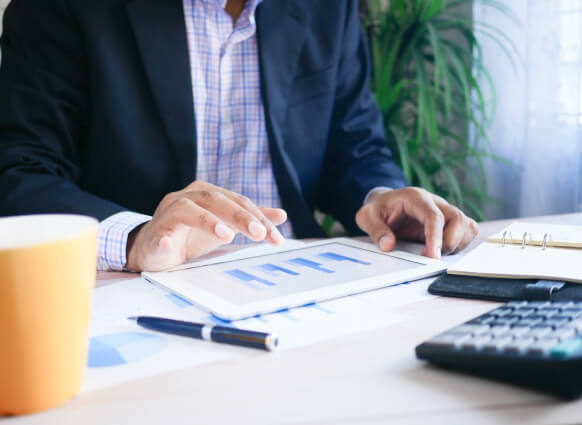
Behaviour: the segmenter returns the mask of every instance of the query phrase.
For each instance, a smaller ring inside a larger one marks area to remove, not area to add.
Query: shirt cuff
[[[394,189],[389,187],[379,186],[370,190],[367,194],[364,200],[363,205],[367,204],[368,201],[373,192],[380,190],[387,191],[393,191]]]
[[[98,250],[97,269],[102,271],[106,270],[123,271],[127,262],[127,241],[129,233],[141,224],[151,220],[151,216],[141,214],[127,211],[115,214],[107,218],[99,223],[98,240]]]

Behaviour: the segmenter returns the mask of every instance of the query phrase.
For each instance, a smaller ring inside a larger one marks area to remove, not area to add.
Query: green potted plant
[[[443,197],[477,219],[484,220],[483,204],[489,200],[483,165],[486,158],[495,158],[490,149],[485,130],[494,112],[495,94],[493,81],[481,62],[481,49],[475,34],[479,31],[499,43],[507,52],[514,47],[501,30],[475,21],[470,16],[473,0],[368,0],[361,2],[362,22],[369,41],[373,65],[371,87],[382,112],[389,145],[411,184],[423,187]],[[511,17],[511,11],[497,0],[480,0],[490,6]]]

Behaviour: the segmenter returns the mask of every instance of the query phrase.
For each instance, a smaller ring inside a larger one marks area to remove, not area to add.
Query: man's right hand
[[[161,271],[183,263],[187,260],[200,256],[232,241],[236,233],[242,233],[254,241],[265,240],[273,244],[281,244],[284,239],[276,227],[286,221],[287,216],[285,210],[259,207],[245,197],[208,183],[196,181],[181,191],[168,194],[159,204],[151,220],[133,231],[128,239],[126,268],[135,271]]]

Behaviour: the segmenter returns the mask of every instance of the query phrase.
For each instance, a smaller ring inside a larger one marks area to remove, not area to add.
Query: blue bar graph
[[[264,323],[267,323],[268,322],[267,319],[265,319],[262,315],[258,314],[259,315],[255,315],[254,318]]]
[[[207,323],[220,326],[235,327],[236,327],[231,321],[222,319],[215,315],[211,314],[206,321]]]
[[[331,260],[338,261],[347,261],[359,264],[366,265],[371,265],[371,263],[346,256],[338,254],[331,252],[325,252],[327,253],[323,253],[319,254],[320,257]]]
[[[285,268],[272,264],[266,263],[268,264],[264,264],[257,266],[261,269],[271,274],[277,275],[278,271],[289,275],[296,276],[300,275],[300,273],[293,271],[289,269]]]
[[[251,274],[238,269],[231,270],[225,271],[225,273],[243,282],[247,283],[254,282],[258,282],[268,286],[276,286],[276,284],[272,282]]]
[[[290,263],[310,268],[321,272],[328,273],[335,273],[333,270],[327,269],[321,266],[321,264],[304,258],[295,258],[289,260]]]
[[[328,314],[332,314],[334,313],[330,310],[326,308],[325,308],[318,303],[313,302],[313,303],[306,304],[304,307],[313,308],[318,310],[324,313]]]
[[[297,319],[291,314],[290,309],[282,309],[276,312],[276,313],[280,315],[293,322],[297,322]]]
[[[193,304],[188,300],[177,295],[172,293],[169,293],[165,295],[166,298],[176,306],[180,308],[185,308],[193,306]]]

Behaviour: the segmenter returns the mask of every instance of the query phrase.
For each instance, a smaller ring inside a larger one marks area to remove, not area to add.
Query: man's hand
[[[189,259],[200,256],[232,241],[236,233],[242,233],[254,241],[266,240],[273,244],[283,243],[283,237],[275,226],[284,223],[287,217],[285,210],[259,207],[245,197],[205,182],[194,182],[183,190],[166,195],[157,207],[152,220],[132,232],[128,241],[127,268],[134,271],[158,271],[167,269],[180,264]]]
[[[389,251],[394,248],[397,238],[426,242],[421,255],[439,259],[442,253],[448,254],[460,251],[472,241],[478,232],[478,224],[442,198],[419,188],[409,187],[392,191],[380,190],[373,192],[367,202],[358,212],[356,216],[356,222],[361,229],[368,233],[382,251]]]

